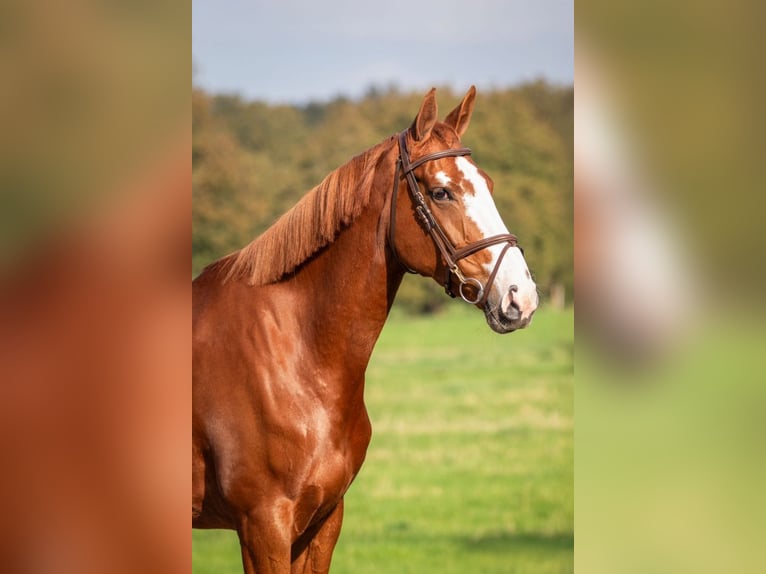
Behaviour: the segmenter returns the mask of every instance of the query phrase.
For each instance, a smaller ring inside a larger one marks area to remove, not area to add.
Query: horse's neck
[[[319,355],[331,364],[327,367],[345,370],[346,374],[355,377],[363,376],[374,346],[386,320],[396,292],[404,275],[398,264],[391,262],[385,245],[387,221],[383,221],[383,199],[374,202],[330,245],[311,261],[296,277],[296,284],[304,295],[303,300],[309,302],[308,317]]]

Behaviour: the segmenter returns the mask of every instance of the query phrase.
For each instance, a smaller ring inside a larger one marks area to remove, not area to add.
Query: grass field
[[[381,336],[367,373],[366,398],[374,433],[365,464],[346,497],[345,521],[333,561],[332,574],[478,573],[564,573],[573,571],[573,311],[539,310],[530,329],[502,337],[491,332],[477,310],[457,304],[438,317],[410,318],[394,313]],[[224,531],[193,531],[193,570],[195,574],[242,572],[236,534]]]

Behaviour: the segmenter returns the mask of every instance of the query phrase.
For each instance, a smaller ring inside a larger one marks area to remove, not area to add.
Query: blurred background
[[[0,378],[0,572],[169,572],[190,569],[190,543],[188,535],[188,460],[190,396],[190,317],[189,260],[191,163],[189,153],[191,8],[184,2],[165,0],[132,3],[73,0],[68,2],[11,0],[0,3]]]
[[[764,532],[764,375],[762,190],[763,116],[758,103],[763,92],[763,69],[756,54],[763,50],[755,30],[763,8],[752,3],[676,2],[630,4],[587,0],[576,5],[575,208],[577,333],[576,400],[576,570],[586,572],[762,572],[765,566],[758,533]]]

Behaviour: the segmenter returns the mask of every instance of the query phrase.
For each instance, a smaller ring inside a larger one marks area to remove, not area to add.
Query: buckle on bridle
[[[418,205],[415,210],[418,217],[423,225],[428,232],[435,225],[435,221],[431,212],[421,205]]]

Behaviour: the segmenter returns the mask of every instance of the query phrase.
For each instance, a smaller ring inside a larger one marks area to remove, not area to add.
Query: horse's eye
[[[439,201],[448,201],[452,199],[450,192],[444,188],[436,188],[431,190],[431,195],[434,200]]]

